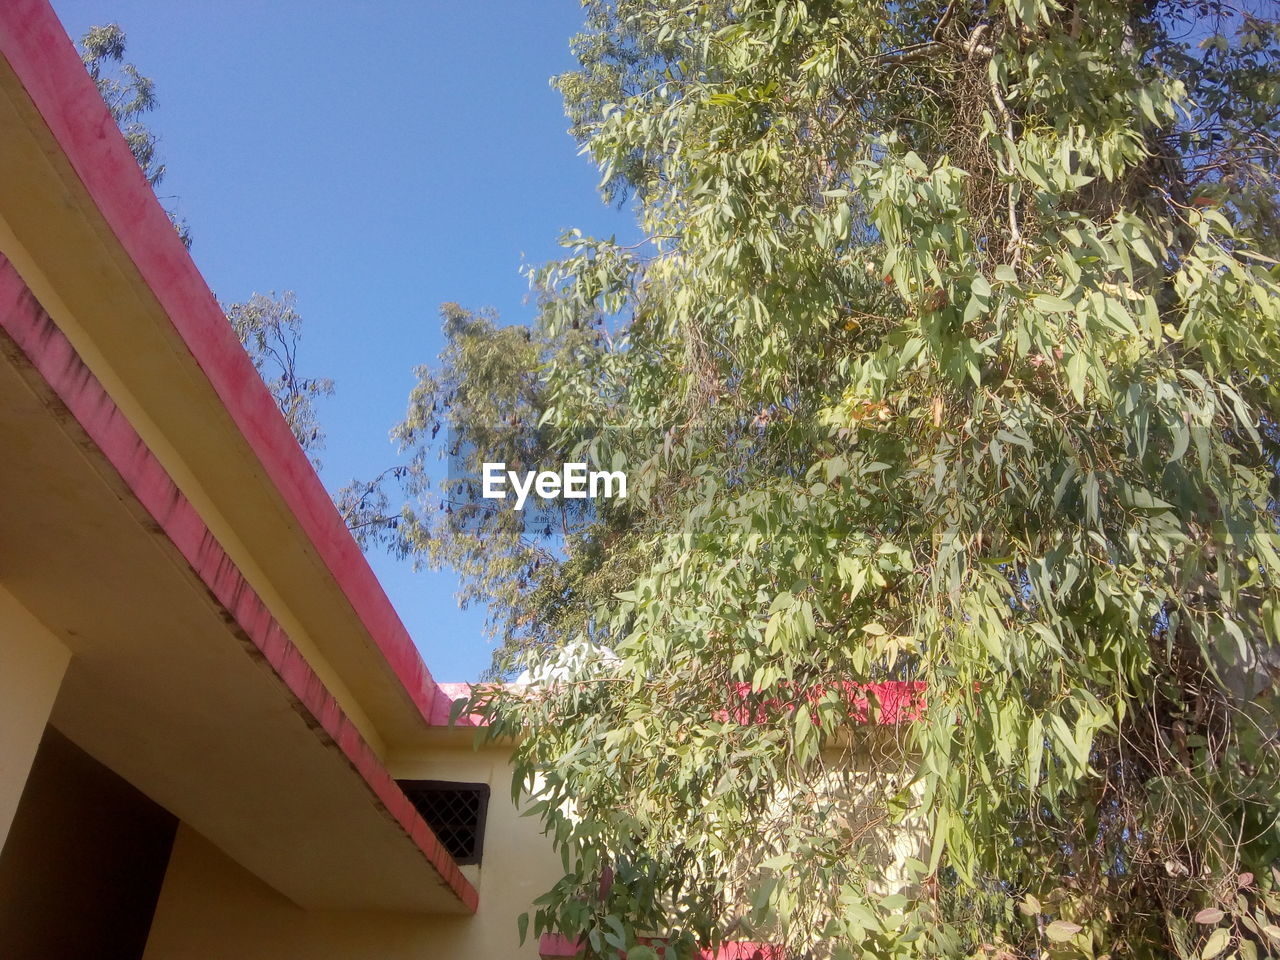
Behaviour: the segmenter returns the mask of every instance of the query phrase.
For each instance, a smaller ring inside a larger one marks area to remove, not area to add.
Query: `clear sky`
[[[52,0],[66,30],[76,40],[90,25],[118,22],[128,35],[128,58],[155,82],[160,106],[146,120],[161,138],[160,153],[169,170],[158,191],[189,224],[194,240],[192,255],[217,297],[230,302],[257,292],[295,290],[305,332],[300,362],[304,374],[334,377],[338,393],[318,408],[328,435],[322,478],[331,490],[390,465],[395,455],[387,430],[402,417],[415,365],[434,360],[442,346],[436,309],[443,300],[498,308],[507,320],[530,318],[521,266],[556,256],[556,238],[570,226],[595,234],[632,235],[631,217],[601,204],[595,171],[566,132],[562,104],[546,81],[574,64],[566,46],[582,20],[574,0],[343,0],[176,2],[169,0]],[[490,660],[479,610],[458,610],[453,573],[414,572],[384,555],[369,557],[434,675],[440,680],[473,680]]]

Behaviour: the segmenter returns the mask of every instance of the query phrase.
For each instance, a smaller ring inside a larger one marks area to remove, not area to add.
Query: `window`
[[[490,790],[487,784],[426,780],[402,780],[399,785],[446,849],[458,864],[478,864],[481,860],[486,816]]]

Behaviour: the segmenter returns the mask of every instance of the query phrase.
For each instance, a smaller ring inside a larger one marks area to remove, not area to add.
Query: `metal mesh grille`
[[[489,794],[489,785],[438,781],[400,781],[401,787],[445,848],[459,864],[479,863],[482,851],[485,818]]]

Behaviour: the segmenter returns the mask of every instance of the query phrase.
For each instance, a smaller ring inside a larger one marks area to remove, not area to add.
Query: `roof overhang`
[[[410,744],[429,727],[439,692],[417,649],[242,347],[140,170],[47,0],[8,0],[0,5],[0,240],[0,246],[75,348],[248,577],[276,608],[287,608],[290,632],[370,740]]]
[[[476,907],[476,893],[265,605],[7,261],[0,257],[0,446],[7,454],[0,476],[0,579],[74,654],[51,718],[57,728],[287,897],[307,907],[461,913]]]
[[[0,6],[0,451],[0,582],[63,641],[74,655],[52,720],[59,729],[284,894],[301,905],[434,912],[474,911],[477,894],[387,773],[386,756],[433,742],[432,720],[447,714],[449,695],[439,689],[144,178],[46,0],[9,0]]]

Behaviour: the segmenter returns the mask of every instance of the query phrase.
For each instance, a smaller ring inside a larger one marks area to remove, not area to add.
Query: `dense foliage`
[[[546,301],[525,362],[536,377],[540,442],[563,457],[627,464],[633,495],[564,543],[548,574],[514,579],[509,607],[534,618],[554,579],[555,629],[525,636],[537,683],[494,693],[493,735],[517,735],[518,779],[565,855],[565,877],[539,903],[532,928],[581,932],[597,956],[657,934],[682,950],[723,938],[783,941],[794,956],[1262,956],[1280,952],[1277,711],[1276,368],[1280,358],[1276,209],[1280,36],[1265,6],[1105,0],[716,2],[623,0],[588,3],[588,31],[575,42],[583,69],[559,79],[574,126],[614,199],[632,197],[648,242],[634,249],[573,234],[566,259],[536,274]],[[926,683],[923,715],[882,730],[856,720],[842,685],[888,680]],[[893,877],[872,835],[920,839]],[[828,784],[841,769],[862,810],[853,819]],[[561,350],[567,330],[595,331]],[[465,383],[465,361],[442,376]]]

